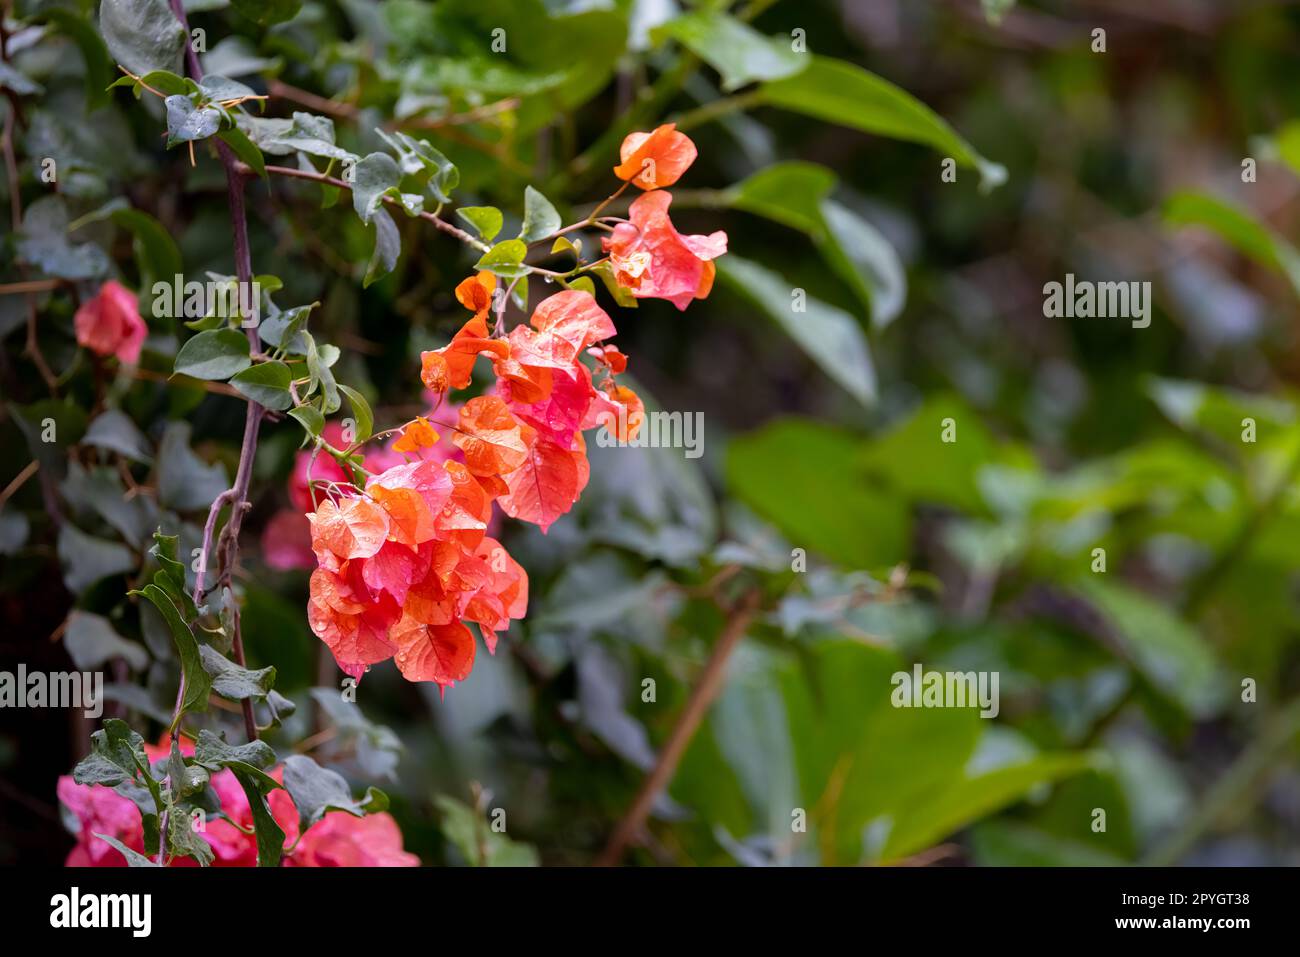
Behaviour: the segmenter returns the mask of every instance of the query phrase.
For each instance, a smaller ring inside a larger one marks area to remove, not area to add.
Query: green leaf
[[[169,756],[165,765],[171,802],[176,803],[203,791],[209,786],[210,776],[206,769],[196,764],[187,765],[180,749],[178,739],[172,739]]]
[[[862,443],[855,436],[815,421],[790,418],[772,423],[759,431],[733,440],[727,449],[726,472],[728,487],[754,510],[775,524],[795,546],[815,551],[848,567],[866,569],[892,565],[907,558],[911,519],[905,501],[888,490],[871,486],[856,460]]]
[[[836,185],[834,174],[817,164],[790,162],[767,167],[723,193],[724,198],[731,206],[764,216],[809,234],[830,266],[849,286],[869,310],[873,326],[882,329],[900,313],[906,298],[906,279],[902,264],[892,246],[871,224],[846,207],[830,199],[829,195]]]
[[[865,406],[873,405],[876,398],[876,380],[868,343],[860,326],[849,314],[807,295],[805,290],[795,290],[777,274],[732,254],[718,261],[718,277],[761,308],[833,379]]]
[[[197,107],[188,96],[174,95],[165,99],[168,136],[166,142],[168,148],[180,143],[205,139],[215,134],[220,128],[222,114],[219,109],[207,106]]]
[[[218,138],[227,144],[239,159],[255,171],[260,178],[266,179],[267,175],[264,158],[262,152],[248,137],[243,131],[236,127],[223,130],[217,133]]]
[[[319,387],[322,394],[322,411],[328,416],[339,409],[341,402],[336,381],[330,368],[338,355],[337,349],[327,343],[318,349],[313,336],[303,333],[307,344],[306,359],[311,381],[309,391]]]
[[[270,768],[277,758],[274,751],[265,741],[255,740],[239,745],[232,745],[210,730],[202,729],[196,742],[194,756],[196,762],[212,771],[240,764],[246,765],[254,772],[265,774],[265,769]],[[274,779],[265,775],[268,782],[274,783]]]
[[[483,255],[474,268],[480,270],[487,270],[502,278],[514,279],[527,274],[528,270],[522,263],[527,253],[527,245],[521,239],[509,239],[496,244]]]
[[[140,78],[141,83],[167,96],[173,95],[188,96],[197,96],[202,92],[197,84],[188,77],[166,69],[158,69],[149,72]],[[124,80],[131,82],[130,78],[126,76]]]
[[[364,798],[358,801],[352,798],[351,791],[345,779],[335,771],[322,767],[309,757],[302,755],[289,755],[283,762],[283,774],[284,784],[298,809],[301,833],[323,818],[328,811],[339,810],[358,817],[387,810],[388,800],[382,791],[373,787],[368,789]]]
[[[385,195],[399,192],[398,185],[401,175],[397,162],[389,154],[374,152],[366,156],[356,164],[352,182],[352,198],[355,211],[364,223],[370,223],[373,215],[382,205]]]
[[[309,321],[311,313],[319,303],[313,303],[308,305],[294,307],[277,313],[265,319],[259,324],[258,333],[263,342],[274,348],[282,349],[291,354],[306,355],[307,343],[301,333]]]
[[[290,387],[292,378],[289,368],[285,363],[278,361],[267,361],[252,365],[236,375],[230,380],[230,384],[249,399],[273,411],[284,411],[290,408],[293,403]]]
[[[152,451],[146,439],[129,416],[117,409],[108,409],[95,418],[90,424],[81,440],[81,444],[110,450],[118,453],[134,461],[149,464],[152,460]]]
[[[1202,193],[1187,191],[1173,194],[1166,202],[1163,210],[1165,221],[1174,226],[1200,226],[1211,230],[1232,247],[1256,262],[1278,271],[1287,278],[1293,289],[1300,293],[1300,251],[1284,238],[1240,209],[1224,201]]]
[[[1204,719],[1216,713],[1227,700],[1227,686],[1213,650],[1193,626],[1184,621],[1162,604],[1125,585],[1106,582],[1098,575],[1077,581],[1075,587],[1103,616],[1137,668],[1153,685],[1195,717]]]
[[[75,280],[82,280],[100,277],[107,273],[110,264],[106,254],[98,245],[91,243],[74,245],[69,242],[67,210],[62,196],[49,195],[39,198],[27,207],[17,239],[16,247],[20,259],[38,267],[48,275]]]
[[[65,522],[58,530],[57,552],[64,571],[64,581],[69,591],[79,594],[104,578],[134,570],[137,566],[137,561],[130,549],[116,541],[110,541],[91,536],[81,531],[69,522]]]
[[[99,12],[99,31],[116,61],[138,76],[159,69],[179,72],[187,36],[165,0],[102,0]]]
[[[312,405],[302,405],[289,410],[289,415],[299,422],[311,437],[319,437],[325,425],[325,418],[321,412]]]
[[[490,243],[499,233],[503,225],[503,216],[499,208],[488,206],[463,206],[456,210],[458,216],[471,226],[483,240]]]
[[[175,241],[165,227],[151,215],[127,205],[124,199],[119,198],[110,202],[96,212],[83,217],[78,222],[85,223],[104,218],[132,234],[135,258],[140,268],[142,289],[150,289],[156,280],[170,281],[183,271],[183,260]],[[152,306],[152,302],[146,296],[144,302]]]
[[[104,841],[122,854],[126,860],[129,867],[160,867],[156,862],[125,845],[117,839],[105,834],[94,832],[94,836]]]
[[[6,89],[19,96],[24,96],[42,93],[44,88],[10,65],[6,62],[0,61],[0,89]]]
[[[656,42],[667,35],[689,49],[721,74],[723,91],[730,92],[753,81],[776,80],[792,76],[807,68],[811,58],[809,54],[796,52],[787,38],[768,37],[738,19],[720,11],[696,11],[674,18],[651,32]]]
[[[157,460],[159,502],[165,507],[179,511],[208,508],[218,495],[225,491],[230,485],[224,468],[219,461],[208,465],[194,453],[189,446],[190,426],[187,422],[175,421],[168,423],[159,446]]]
[[[521,231],[518,238],[525,243],[531,243],[543,239],[561,228],[562,222],[559,214],[549,200],[540,192],[529,185],[525,187],[525,211]]]
[[[392,272],[396,265],[401,252],[401,237],[396,225],[386,210],[378,209],[372,214],[372,221],[375,231],[375,245],[363,282],[363,287],[368,287],[377,280]]]
[[[244,333],[226,328],[201,332],[191,338],[182,346],[175,359],[174,372],[205,380],[225,380],[248,369],[251,364],[249,340]]]
[[[275,682],[276,670],[273,666],[256,670],[247,669],[231,661],[211,647],[204,645],[199,648],[203,667],[212,678],[212,690],[225,699],[237,701],[266,698]]]
[[[759,94],[763,102],[863,131],[930,146],[961,165],[974,168],[979,172],[983,189],[995,188],[1006,180],[1006,169],[984,158],[945,121],[917,99],[881,77],[854,65],[837,59],[813,55],[807,69],[791,77],[767,82],[760,87]]]
[[[341,161],[358,161],[357,155],[336,145],[333,122],[329,118],[296,111],[291,119],[258,117],[243,113],[236,113],[236,124],[259,149],[271,155],[287,155],[299,152]]]
[[[130,594],[139,594],[151,601],[162,615],[170,630],[177,648],[185,683],[184,696],[177,720],[186,713],[206,711],[211,687],[211,678],[203,668],[198,643],[190,627],[182,618],[172,600],[158,584],[150,583],[143,588]]]
[[[123,659],[132,670],[140,671],[148,666],[149,656],[141,645],[123,638],[114,630],[107,618],[78,610],[74,610],[69,616],[63,638],[63,643],[76,668],[83,671],[94,671],[113,659]]]
[[[113,81],[115,72],[105,44],[89,19],[66,9],[53,8],[41,11],[36,16],[36,20],[50,23],[56,31],[65,34],[78,46],[84,61],[85,93],[88,110],[95,110],[107,103],[109,98],[107,88]]]
[[[303,0],[230,0],[230,4],[238,13],[262,26],[267,26],[288,21],[297,16],[303,5]]]
[[[172,856],[191,857],[202,867],[210,866],[215,857],[212,847],[194,828],[189,815],[182,813],[172,813],[168,816],[167,843]]]
[[[176,558],[180,537],[163,535],[159,528],[153,533],[154,543],[149,549],[149,553],[159,565],[159,572],[154,575],[153,582],[173,601],[185,622],[193,622],[198,616],[198,611],[187,589],[187,580],[185,566]]]
[[[258,867],[278,867],[282,858],[285,834],[267,804],[266,794],[281,786],[265,775],[254,775],[246,766],[235,764],[229,767],[243,789],[251,811],[257,846]]]
[[[351,406],[355,423],[354,435],[357,442],[364,442],[373,434],[373,413],[367,399],[356,390],[340,383],[338,388],[348,399]]]
[[[407,134],[400,132],[389,133],[380,130],[378,134],[398,152],[398,163],[403,174],[422,177],[426,187],[438,202],[444,204],[451,201],[451,193],[458,186],[460,178],[459,170],[449,159],[426,140],[416,140]]]
[[[463,803],[443,794],[434,798],[442,817],[441,827],[443,835],[452,843],[471,866],[506,867],[535,867],[539,865],[539,856],[532,846],[514,841],[504,834],[493,830],[483,814]]]
[[[104,721],[102,729],[92,733],[90,753],[77,764],[72,773],[73,779],[77,784],[113,787],[126,782],[133,782],[138,774],[148,775],[150,765],[143,747],[143,738],[120,719],[109,718]]]

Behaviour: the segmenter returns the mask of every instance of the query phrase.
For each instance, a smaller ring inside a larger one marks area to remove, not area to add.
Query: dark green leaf
[[[288,366],[284,362],[274,361],[256,363],[245,369],[230,380],[232,386],[248,398],[273,411],[283,411],[291,407],[293,403],[289,389],[292,379]]]
[[[336,772],[322,767],[306,755],[290,755],[284,759],[284,786],[289,792],[299,812],[300,832],[304,832],[331,810],[340,810],[357,817],[386,810],[388,805],[387,797],[378,788],[370,787],[362,800],[354,800],[346,780]]]
[[[205,380],[225,380],[249,368],[251,364],[249,341],[244,333],[226,328],[201,332],[191,338],[182,346],[175,359],[174,372]]]

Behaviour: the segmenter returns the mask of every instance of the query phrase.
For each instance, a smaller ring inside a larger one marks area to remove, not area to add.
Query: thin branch
[[[250,507],[248,496],[263,407],[248,399],[241,451],[234,484],[223,496],[231,506],[230,516],[221,534],[219,545],[219,571],[221,584],[228,585],[237,560],[239,535],[244,514]],[[245,179],[235,154],[223,141],[217,141],[216,148],[226,174],[236,274],[242,290],[252,283],[252,268],[244,197]],[[238,603],[231,602],[232,651],[237,665],[246,666]],[[243,699],[242,706],[246,733],[250,741],[258,738],[257,726],[251,700]],[[193,44],[186,42],[186,63],[191,79],[202,80],[203,71]],[[170,0],[171,8],[188,38],[189,28],[182,0]],[[252,351],[258,351],[259,345],[257,330],[249,326],[245,331]],[[208,523],[215,521],[210,510]],[[214,510],[221,507],[214,501]]]
[[[758,591],[750,591],[729,614],[708,661],[682,712],[677,719],[654,767],[643,783],[630,807],[595,862],[599,866],[613,866],[619,862],[627,846],[637,838],[644,825],[655,799],[670,783],[679,762],[704,716],[722,688],[726,665],[732,653],[745,634],[758,609],[760,597]]]
[[[272,174],[311,181],[350,191],[353,186],[345,180],[322,173],[274,165],[267,165],[264,170]],[[428,211],[422,211],[418,217],[430,222],[441,231],[478,250],[486,253],[490,246]],[[247,165],[236,161],[236,170],[245,177],[257,176],[256,171]],[[400,202],[392,197],[385,196],[383,200],[398,209],[402,208]]]

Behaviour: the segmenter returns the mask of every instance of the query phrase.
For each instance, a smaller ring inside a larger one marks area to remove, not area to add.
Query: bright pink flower
[[[101,355],[114,355],[124,364],[135,365],[138,361],[142,345],[147,333],[147,327],[139,313],[136,295],[114,280],[109,280],[102,285],[98,294],[81,305],[75,314],[74,323],[78,343]]]
[[[728,248],[726,232],[717,231],[709,235],[683,235],[677,232],[667,213],[673,197],[667,190],[655,190],[644,194],[631,204],[628,223],[618,223],[612,235],[604,238],[603,243],[618,282],[638,298],[664,298],[683,311],[692,300],[706,298],[713,284],[715,269],[712,260],[724,254]]]
[[[286,836],[285,846],[295,848],[283,858],[284,866],[313,867],[358,866],[370,867],[419,866],[418,857],[402,850],[402,837],[396,822],[386,812],[359,819],[344,812],[332,812],[310,828],[294,846],[298,833],[298,813],[286,790],[278,789],[268,794],[268,806]],[[64,864],[70,867],[117,867],[127,865],[123,855],[106,842],[94,836],[98,832],[115,838],[133,850],[143,853],[143,831],[139,812],[134,802],[105,787],[79,785],[69,776],[60,776],[57,786],[59,801],[79,821],[78,841]],[[212,776],[211,783],[220,800],[222,811],[245,830],[217,817],[206,821],[202,836],[214,852],[213,866],[256,866],[257,853],[256,838],[250,832],[254,824],[245,793],[231,771],[224,770]],[[169,748],[166,743],[144,746],[150,761],[156,762],[167,755]],[[179,858],[171,866],[195,866],[192,858]],[[192,755],[193,745],[185,741],[181,752]],[[281,770],[277,767],[270,775],[280,782]]]

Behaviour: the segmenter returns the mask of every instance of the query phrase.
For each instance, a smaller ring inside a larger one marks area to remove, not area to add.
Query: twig
[[[350,191],[353,186],[345,180],[322,173],[268,164],[265,168],[267,173],[312,181]],[[422,211],[418,216],[430,222],[441,231],[482,252],[486,252],[490,246],[428,211]],[[236,171],[246,177],[257,175],[252,168],[236,160]],[[384,201],[401,209],[401,203],[392,197],[385,196]]]
[[[248,496],[263,407],[252,399],[248,400],[240,457],[234,483],[227,494],[232,511],[219,541],[221,584],[229,584],[231,573],[237,562],[238,540],[244,514],[250,508]],[[242,289],[252,282],[252,270],[244,196],[245,179],[235,154],[224,142],[217,141],[216,148],[226,174],[236,273]],[[238,603],[231,602],[232,651],[237,665],[246,666]],[[246,733],[250,741],[259,738],[251,699],[243,699],[242,706]],[[192,43],[186,43],[186,63],[191,79],[202,80],[203,71]],[[189,28],[182,0],[170,0],[170,6],[188,37]],[[256,352],[259,347],[257,331],[251,327],[245,330],[251,349]],[[210,510],[209,523],[214,520]]]
[[[755,616],[759,605],[759,593],[751,590],[729,614],[708,661],[683,710],[676,721],[654,767],[643,783],[633,802],[595,862],[597,866],[613,866],[619,862],[626,848],[637,836],[643,827],[655,798],[670,783],[679,762],[705,714],[721,689],[727,662]]]
[[[0,493],[0,509],[9,499],[32,475],[36,473],[40,466],[39,460],[32,460]]]

